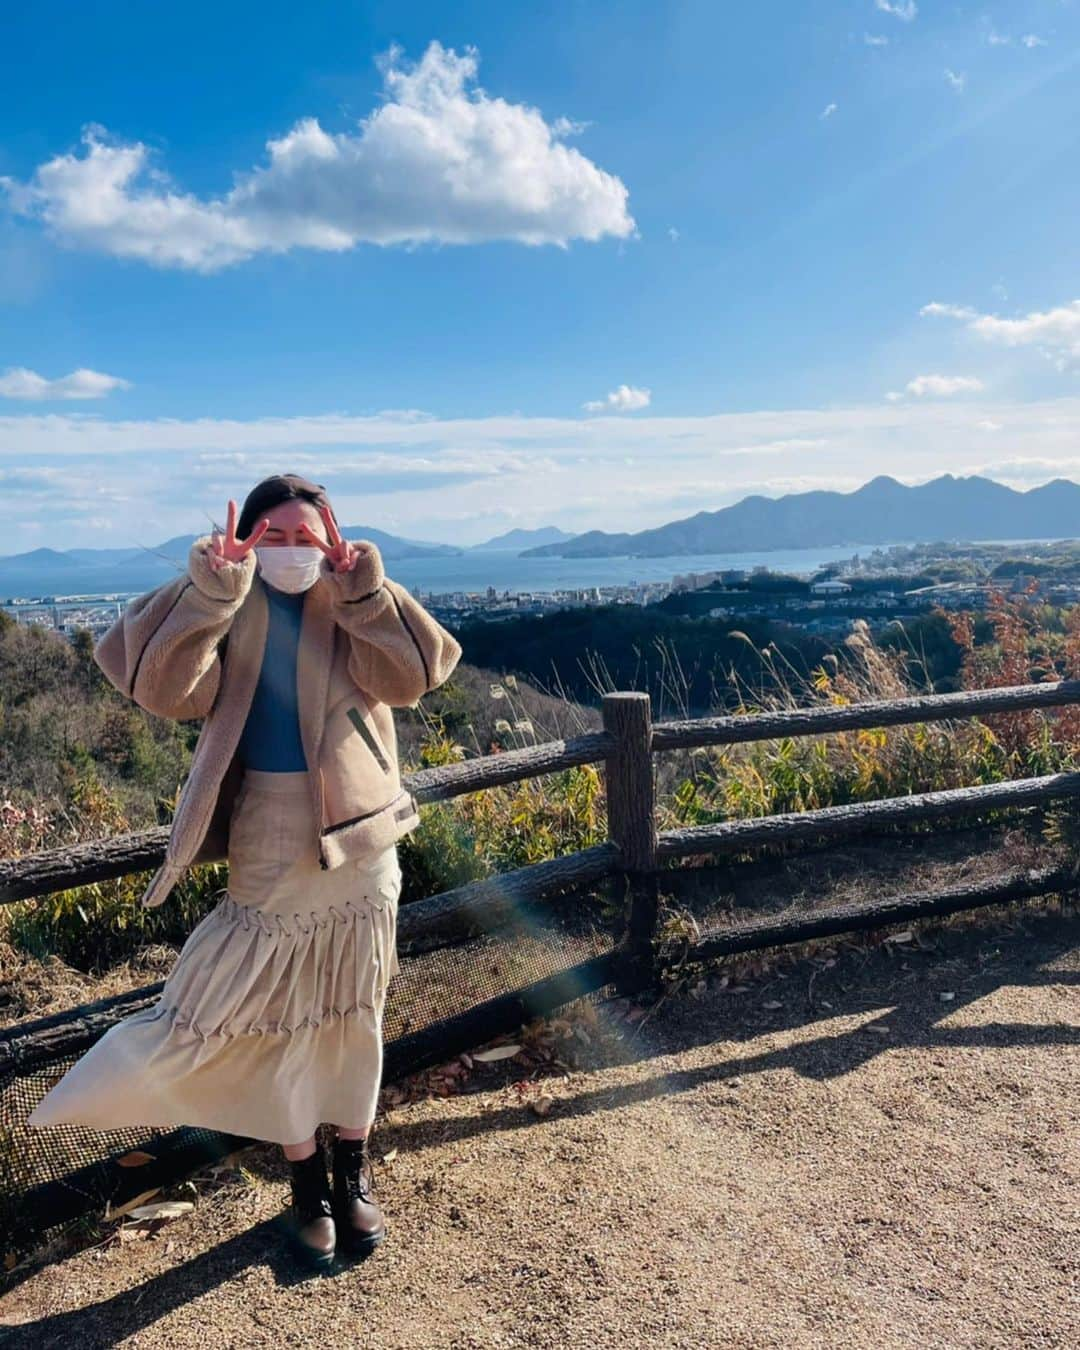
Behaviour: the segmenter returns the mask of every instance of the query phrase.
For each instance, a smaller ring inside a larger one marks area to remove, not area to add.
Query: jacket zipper
[[[323,836],[359,822],[378,814],[380,814],[393,804],[394,798],[389,802],[380,807],[353,817],[328,827],[320,833]]]
[[[391,801],[380,807],[345,820],[320,831],[319,840],[319,855],[320,865],[325,871],[330,866],[326,860],[323,847],[325,836],[329,834],[380,814],[388,809],[399,797],[408,795],[411,801],[411,796],[403,789]]]

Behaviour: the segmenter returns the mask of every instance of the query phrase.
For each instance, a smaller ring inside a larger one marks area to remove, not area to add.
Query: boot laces
[[[339,1161],[347,1199],[359,1199],[366,1203],[370,1202],[371,1198],[372,1179],[370,1173],[370,1163],[366,1152],[358,1149],[348,1149],[341,1154]]]

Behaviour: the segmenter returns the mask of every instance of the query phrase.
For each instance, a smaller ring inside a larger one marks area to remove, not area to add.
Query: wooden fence
[[[774,845],[850,839],[890,827],[937,821],[1079,796],[1080,773],[1066,773],[753,819],[730,820],[657,833],[654,793],[654,755],[669,751],[1058,707],[1080,701],[1080,680],[788,711],[652,723],[648,694],[612,693],[604,697],[602,731],[413,773],[403,781],[422,805],[587,764],[604,765],[609,838],[601,844],[401,906],[397,938],[402,951],[419,952],[499,929],[526,905],[539,905],[569,888],[621,877],[626,904],[621,937],[612,950],[390,1042],[386,1048],[386,1080],[435,1064],[587,993],[610,986],[627,993],[647,987],[655,978],[659,912],[658,894],[667,862],[680,858],[740,855]],[[703,933],[690,958],[706,959],[1057,892],[1075,885],[1071,866],[1012,873],[979,885],[842,905],[752,921]],[[0,904],[156,868],[164,858],[169,827],[160,828],[0,862]],[[6,1068],[24,1072],[82,1051],[114,1023],[156,1000],[160,983],[0,1033],[0,1082]],[[224,1135],[222,1152],[236,1143]]]
[[[653,755],[661,752],[1059,707],[1080,701],[1080,681],[1057,682],[808,709],[652,723],[647,693],[612,693],[603,698],[603,731],[415,772],[403,781],[423,805],[589,763],[604,764],[609,836],[605,843],[482,880],[401,907],[397,937],[402,948],[419,951],[502,926],[524,904],[536,904],[567,889],[617,875],[625,878],[629,906],[623,943],[607,957],[595,959],[534,991],[541,1004],[558,995],[568,976],[582,992],[616,980],[628,989],[649,982],[657,927],[657,887],[667,861],[690,856],[729,856],[780,844],[849,839],[889,827],[976,815],[992,809],[1027,806],[1080,795],[1080,773],[1064,773],[759,818],[732,820],[657,833],[655,817]],[[163,861],[170,828],[163,827],[0,862],[0,905],[154,868]],[[711,944],[719,952],[760,932],[761,945],[801,941],[824,920],[817,914],[777,925],[749,925]],[[1025,874],[956,895],[921,898],[927,914],[1000,902],[999,887],[1042,885]],[[505,1027],[516,1005],[494,1000],[491,1019],[474,1009],[468,1025]],[[883,906],[867,902],[864,910],[844,908],[843,921],[849,928],[864,927],[884,914]],[[126,997],[153,998],[160,985]],[[909,901],[901,917],[915,917]]]

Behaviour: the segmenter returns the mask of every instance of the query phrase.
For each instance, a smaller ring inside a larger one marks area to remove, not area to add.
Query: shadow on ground
[[[989,1021],[965,1026],[956,1013],[1006,986],[1075,988],[1080,982],[1080,914],[1053,909],[1025,912],[1007,924],[972,922],[943,927],[917,944],[838,947],[836,958],[806,958],[771,970],[742,991],[715,987],[663,1003],[633,1030],[621,1023],[618,1035],[600,1037],[588,1068],[657,1062],[655,1072],[627,1085],[598,1085],[587,1071],[576,1075],[560,1099],[561,1118],[608,1112],[659,1096],[690,1092],[698,1086],[786,1068],[805,1078],[822,1080],[849,1074],[885,1052],[912,1046],[930,1049],[1077,1046],[1080,1026],[1062,1019],[1040,1024]],[[133,1336],[171,1311],[262,1265],[279,1286],[335,1276],[307,1276],[297,1270],[281,1246],[279,1222],[261,1222],[135,1287],[78,1310],[45,1317],[25,1325],[0,1330],[0,1344],[97,1346]],[[528,1129],[540,1123],[519,1105],[465,1112],[460,1109],[437,1119],[391,1119],[380,1127],[377,1150],[412,1153],[490,1133]],[[521,1076],[508,1062],[483,1066],[469,1090],[488,1094]],[[665,1069],[663,1059],[688,1048],[717,1044],[716,1061],[692,1070]],[[799,1041],[771,1044],[794,1030],[804,1033]],[[836,1030],[836,1022],[855,1018],[859,1024]],[[284,1175],[267,1166],[267,1175]],[[63,1260],[55,1263],[62,1279]]]
[[[1049,913],[1023,918],[1008,928],[967,925],[936,934],[932,945],[917,948],[887,944],[868,950],[853,947],[829,968],[809,959],[759,982],[746,994],[710,991],[703,998],[668,1003],[636,1033],[615,1044],[602,1062],[642,1062],[718,1041],[750,1043],[774,1033],[877,1010],[877,1014],[850,1031],[831,1032],[755,1055],[721,1058],[707,1068],[689,1073],[663,1071],[628,1088],[583,1088],[563,1101],[564,1111],[581,1114],[614,1109],[658,1095],[690,1091],[705,1082],[787,1068],[806,1078],[823,1079],[849,1074],[877,1056],[898,1048],[1012,1047],[1080,1044],[1080,1022],[1051,1024],[983,1023],[972,1026],[943,1026],[939,1024],[1002,986],[1080,986],[1080,963],[1074,959],[1080,945],[1080,914]],[[456,1118],[445,1123],[404,1123],[382,1130],[381,1147],[414,1150],[489,1131],[529,1128],[530,1118],[510,1109]],[[473,1091],[488,1091],[493,1083],[512,1081],[513,1070],[505,1070],[473,1085]]]

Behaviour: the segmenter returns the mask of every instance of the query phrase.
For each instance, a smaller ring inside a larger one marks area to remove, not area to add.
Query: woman
[[[385,1237],[385,1222],[374,1196],[367,1137],[375,1114],[382,1064],[382,1017],[388,981],[396,971],[396,918],[401,879],[395,841],[418,824],[416,802],[400,783],[392,706],[411,706],[451,675],[462,649],[405,588],[387,578],[374,543],[344,541],[322,486],[289,473],[264,479],[248,494],[238,520],[230,499],[225,530],[194,540],[186,574],[132,601],[95,647],[95,660],[120,692],[161,717],[205,719],[174,815],[164,862],[145,890],[142,905],[160,904],[192,863],[227,857],[230,883],[215,908],[192,929],[155,1005],[113,1026],[46,1095],[27,1119],[29,1124],[77,1123],[94,1127],[194,1125],[282,1143],[291,1174],[290,1235],[297,1254],[319,1266],[331,1263],[337,1246],[365,1255]],[[323,1120],[335,1124],[332,1190],[314,1131]]]

